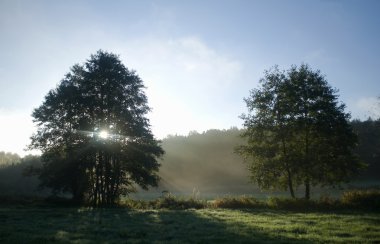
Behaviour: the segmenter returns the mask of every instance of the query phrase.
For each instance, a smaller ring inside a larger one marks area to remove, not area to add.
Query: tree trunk
[[[305,199],[308,200],[310,199],[310,183],[308,178],[305,182]]]
[[[287,176],[288,176],[287,178],[289,190],[292,198],[295,199],[295,195],[293,187],[292,177],[290,169],[288,164],[286,161],[285,165],[286,165]],[[283,153],[287,161],[287,152],[285,144],[285,139],[286,138],[282,137],[282,141]]]
[[[71,191],[72,189],[72,200],[76,203],[83,203],[84,201],[84,196],[83,185],[79,179],[75,179],[77,180],[72,183]]]
[[[83,195],[78,193],[80,192],[75,188],[76,189],[72,189],[72,201],[74,201],[76,203],[81,203],[83,199]]]
[[[295,199],[295,194],[294,192],[292,180],[290,170],[289,172],[289,168],[287,171],[288,175],[288,185],[290,193],[292,198]]]

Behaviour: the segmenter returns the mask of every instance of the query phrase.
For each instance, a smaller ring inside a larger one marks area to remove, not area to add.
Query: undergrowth
[[[118,206],[124,206],[129,208],[138,209],[171,209],[175,210],[190,209],[199,209],[207,207],[207,201],[203,200],[200,200],[192,198],[181,198],[170,195],[153,200],[147,201],[128,199],[120,202]]]
[[[348,191],[343,193],[340,199],[340,200],[343,205],[355,208],[363,208],[369,210],[379,210],[380,208],[380,190],[378,189],[370,189],[366,190],[354,190]]]
[[[212,208],[229,208],[233,209],[248,208],[261,208],[265,206],[265,202],[260,201],[255,198],[251,197],[243,196],[239,196],[241,197],[228,197],[218,198],[213,201],[209,202],[208,206]]]
[[[306,211],[351,210],[380,211],[380,189],[372,189],[362,190],[350,190],[343,193],[339,199],[334,199],[326,196],[316,200],[296,199],[275,197],[271,197],[265,200],[259,200],[253,197],[246,196],[232,197],[234,196],[217,198],[211,201],[201,200],[194,197],[183,198],[185,197],[176,197],[170,194],[150,201],[127,199],[120,201],[115,207],[125,207],[131,209],[169,209],[173,210],[196,209],[208,208],[215,209],[221,208],[224,209],[276,209],[283,210]],[[0,205],[36,206],[80,206],[80,205],[65,198],[42,198],[0,197]]]
[[[119,206],[135,209],[174,209],[178,210],[185,209],[217,208],[232,209],[275,209],[284,210],[307,211],[349,210],[361,210],[380,211],[380,190],[351,190],[343,193],[339,199],[335,199],[325,196],[324,196],[317,200],[295,199],[287,198],[271,197],[266,200],[259,200],[253,197],[244,196],[232,197],[234,196],[217,198],[211,201],[201,200],[192,197],[186,198],[181,198],[170,195],[149,201],[136,200],[128,199],[120,203]]]

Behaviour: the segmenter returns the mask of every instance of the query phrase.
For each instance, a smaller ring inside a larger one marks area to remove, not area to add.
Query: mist
[[[193,131],[186,136],[176,135],[171,135],[161,141],[165,154],[159,161],[161,165],[159,172],[160,180],[157,188],[152,188],[147,191],[137,188],[137,192],[130,196],[136,198],[152,198],[162,195],[163,190],[178,195],[188,196],[194,194],[203,198],[208,196],[250,194],[258,195],[263,194],[270,194],[270,192],[262,192],[254,183],[250,182],[247,165],[239,155],[233,152],[237,146],[246,143],[240,136],[242,130],[234,127],[226,130],[213,129],[200,133]],[[26,171],[32,167],[37,168],[42,165],[40,157],[30,155],[22,157],[14,153],[0,152],[0,195],[25,195],[29,196],[36,195],[47,195],[49,188],[42,191],[38,188],[40,182],[37,176],[26,176]],[[380,135],[380,120],[369,120],[363,121],[351,121],[353,128],[358,135],[359,142],[356,151],[362,162],[368,165],[354,181],[360,185],[375,185],[380,181],[379,161]],[[288,194],[284,191],[284,195]]]
[[[187,136],[170,136],[162,141],[162,146],[166,153],[161,161],[160,176],[162,180],[160,187],[169,191],[180,192],[190,192],[195,189],[200,192],[215,193],[242,192],[246,192],[253,187],[249,182],[248,173],[241,157],[234,153],[234,148],[243,142],[239,135],[241,132],[236,128],[232,128],[228,130],[209,130],[203,133],[192,132]]]
[[[21,158],[18,154],[10,153],[0,152],[0,196],[22,197],[23,196],[46,196],[49,192],[45,190],[41,190],[38,188],[39,184],[39,180],[37,176],[27,176],[28,170],[30,170],[32,167],[37,168],[41,167],[42,163],[39,156],[28,155]]]

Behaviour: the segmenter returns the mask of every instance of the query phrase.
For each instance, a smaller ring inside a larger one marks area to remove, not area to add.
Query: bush
[[[323,196],[318,200],[295,199],[289,198],[284,198],[272,197],[267,200],[267,205],[269,208],[289,210],[306,211],[321,211],[330,210],[334,209],[339,208],[339,201],[333,199],[326,196]]]
[[[369,189],[367,190],[353,190],[347,191],[343,193],[340,199],[342,204],[345,206],[364,209],[380,209],[380,190],[374,189]]]
[[[123,201],[119,203],[120,206],[129,208],[134,209],[171,209],[175,210],[192,209],[190,208],[196,209],[205,208],[207,205],[205,201],[197,200],[193,198],[186,199],[173,196],[169,194],[154,200],[149,201],[139,200],[128,199]]]
[[[280,209],[298,210],[303,209],[301,210],[306,210],[313,209],[315,206],[315,202],[311,200],[301,199],[280,198],[278,197],[270,197],[267,201],[267,206],[271,208]]]
[[[119,206],[124,207],[126,207],[132,209],[149,209],[149,202],[147,201],[139,200],[127,199],[119,202]]]
[[[188,209],[192,208],[197,209],[203,208],[206,206],[206,202],[200,200],[196,200],[193,198],[186,199],[175,197],[171,195],[169,195],[158,199],[151,202],[152,207],[156,209]]]
[[[227,197],[219,198],[210,203],[210,207],[217,208],[230,208],[234,209],[243,208],[254,208],[263,207],[264,204],[253,197],[242,196],[240,197]]]

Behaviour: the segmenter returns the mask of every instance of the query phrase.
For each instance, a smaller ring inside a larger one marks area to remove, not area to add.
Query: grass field
[[[197,243],[201,242],[222,243],[235,243],[262,242],[287,243],[291,242],[310,243],[320,242],[361,243],[367,243],[380,242],[380,213],[352,212],[336,212],[332,213],[310,212],[306,213],[267,209],[253,210],[209,209],[191,210],[131,210],[124,208],[92,209],[84,208],[23,207],[12,207],[0,206],[0,243],[153,243]]]

